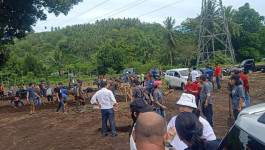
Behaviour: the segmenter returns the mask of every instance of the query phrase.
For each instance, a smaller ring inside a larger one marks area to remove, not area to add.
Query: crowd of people
[[[162,81],[156,79],[155,71],[149,74],[137,73],[133,75],[129,72],[124,73],[122,77],[112,78],[108,81],[104,76],[99,76],[95,82],[99,89],[92,97],[90,103],[98,105],[101,111],[102,123],[102,136],[108,136],[108,131],[107,122],[110,121],[111,135],[114,137],[118,135],[115,126],[115,113],[119,108],[116,98],[116,89],[118,91],[122,82],[128,84],[133,90],[131,95],[134,99],[130,105],[132,122],[132,128],[130,132],[130,146],[131,150],[154,149],[200,150],[202,149],[211,150],[216,149],[220,140],[216,138],[215,134],[213,130],[214,124],[212,119],[213,113],[214,76],[216,82],[217,90],[221,88],[221,82],[222,74],[221,69],[217,63],[213,70],[208,64],[202,75],[198,72],[196,66],[191,70],[182,94],[176,103],[178,107],[179,111],[168,123],[166,120],[166,107],[163,100],[164,96],[174,92],[174,88],[164,93],[162,89]],[[227,88],[229,99],[230,97],[235,120],[242,109],[250,106],[249,89],[248,78],[241,72],[233,70],[230,75]],[[14,97],[14,107],[17,107],[19,103],[24,104],[20,98],[22,93],[26,93],[25,97],[30,106],[30,114],[35,114],[35,105],[42,105],[42,98],[46,97],[50,104],[55,102],[52,90],[47,80],[47,88],[42,80],[36,88],[33,82],[28,85],[22,84],[17,93]],[[63,84],[59,83],[53,88],[58,106],[56,113],[62,108],[62,112],[66,114],[67,102],[67,89],[63,88]],[[90,93],[93,91],[90,87],[84,91],[82,89],[83,80],[78,80],[78,82],[73,88],[77,108],[81,105],[85,106],[85,93]],[[4,93],[2,84],[0,86],[0,96]],[[201,111],[205,118],[201,117]]]

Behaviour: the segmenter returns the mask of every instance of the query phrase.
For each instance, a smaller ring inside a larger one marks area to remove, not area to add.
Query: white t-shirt
[[[214,133],[212,128],[208,122],[208,121],[201,117],[199,117],[199,121],[203,124],[204,128],[203,129],[203,138],[204,138],[208,141],[216,140],[216,137]],[[174,138],[174,139],[171,144],[174,147],[178,150],[183,150],[187,148],[188,148],[186,144],[180,140],[178,136],[176,135]],[[168,131],[171,126],[175,126],[176,117],[178,116],[174,116],[170,121],[167,126],[167,129]]]
[[[196,76],[199,74],[197,70],[194,70],[190,72],[190,76],[192,77],[192,82],[195,82],[196,80]]]
[[[135,142],[134,142],[132,134],[130,136],[130,150],[137,150]],[[135,127],[135,124],[134,124],[133,130],[135,130],[134,126]]]

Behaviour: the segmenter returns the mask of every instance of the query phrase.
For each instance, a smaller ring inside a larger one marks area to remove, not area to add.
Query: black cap
[[[149,105],[146,103],[146,101],[141,98],[139,98],[135,99],[135,100],[131,102],[130,106],[131,112],[148,112],[153,111],[153,108]]]
[[[239,76],[235,74],[235,76],[234,74],[231,78],[231,80],[239,80],[240,77]]]
[[[60,82],[58,85],[62,85],[64,84]]]
[[[134,83],[137,85],[140,85],[140,83],[138,79],[134,79],[133,82]]]

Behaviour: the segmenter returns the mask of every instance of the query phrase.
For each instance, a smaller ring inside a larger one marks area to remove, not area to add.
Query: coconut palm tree
[[[240,30],[241,26],[238,24],[234,22],[233,18],[235,14],[236,10],[233,9],[232,6],[226,6],[228,7],[224,7],[225,11],[226,20],[227,22],[230,33],[230,34],[236,38],[238,38],[240,35]]]
[[[166,41],[168,46],[170,58],[170,63],[172,67],[173,64],[173,58],[174,52],[176,45],[176,41],[174,32],[175,22],[176,24],[175,19],[172,19],[172,17],[167,17],[165,21],[163,22],[164,24],[165,30],[166,28],[165,39]]]

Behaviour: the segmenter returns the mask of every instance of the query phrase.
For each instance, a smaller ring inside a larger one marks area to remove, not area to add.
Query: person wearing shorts
[[[29,86],[30,84],[30,88],[28,88],[27,93],[27,102],[30,103],[30,114],[35,114],[35,103],[36,97],[40,97],[36,92],[36,90],[34,86],[34,83],[30,83]]]

